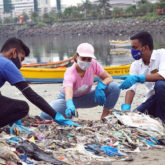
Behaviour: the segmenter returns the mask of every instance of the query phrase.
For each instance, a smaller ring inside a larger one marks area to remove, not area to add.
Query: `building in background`
[[[13,8],[12,5],[12,4],[11,0],[3,0],[2,2],[4,9],[4,13],[11,13]]]
[[[49,13],[51,10],[50,0],[0,0],[0,18],[3,19],[6,17],[18,17],[24,13],[25,13],[29,16],[33,13],[31,12],[36,12],[40,15],[43,15],[45,13]]]
[[[46,13],[49,13],[51,10],[50,0],[37,0],[38,2],[38,11],[39,15],[42,15]]]
[[[58,12],[61,11],[61,0],[56,0],[56,7]]]
[[[11,0],[12,10],[12,17],[16,17],[23,14],[24,13],[28,14],[26,15],[31,15],[32,12],[34,12],[34,0]]]
[[[138,5],[139,2],[141,2],[141,0],[110,0],[110,3],[113,9],[114,8],[116,7],[125,9],[132,5]],[[148,0],[148,2],[152,3],[156,3],[160,1],[158,0]]]
[[[3,17],[4,13],[4,9],[3,0],[0,0],[0,19],[3,19],[4,15]]]

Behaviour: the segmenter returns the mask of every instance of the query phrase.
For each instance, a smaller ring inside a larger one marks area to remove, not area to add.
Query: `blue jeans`
[[[149,98],[143,103],[139,106],[138,105],[137,110],[143,113],[147,111],[149,112],[147,113],[155,117],[159,117],[165,124],[165,81],[161,80],[160,80],[156,82],[154,87],[155,93],[155,95],[154,95]]]
[[[114,82],[108,84],[106,90],[105,88],[106,101],[104,105],[104,109],[110,109],[114,108],[115,105],[118,99],[120,92],[120,90],[118,86],[118,83]],[[89,93],[79,97],[73,97],[73,101],[76,108],[90,108],[98,106],[98,102],[97,104],[94,100],[95,90],[91,90]],[[61,92],[57,99],[57,100],[51,102],[50,104],[53,108],[55,111],[60,113],[65,114],[66,106],[65,96],[64,92]],[[51,120],[52,118],[47,114],[43,112],[41,112],[40,117],[43,119]]]

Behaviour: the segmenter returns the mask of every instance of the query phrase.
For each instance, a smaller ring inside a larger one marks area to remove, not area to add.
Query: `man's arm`
[[[39,108],[43,111],[48,114],[54,119],[56,114],[55,110],[40,96],[34,91],[33,90],[28,84],[27,82],[23,81],[21,82],[17,82],[19,83],[14,84],[23,94],[26,98]]]
[[[135,96],[135,92],[132,90],[128,90],[126,93],[125,100],[125,104],[130,104],[131,106],[134,96]]]
[[[155,82],[159,80],[164,80],[164,76],[163,78],[160,74],[157,73],[152,74],[146,75],[146,82]]]

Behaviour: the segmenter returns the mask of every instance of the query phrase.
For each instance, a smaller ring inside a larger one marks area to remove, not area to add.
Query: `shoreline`
[[[139,17],[135,18],[119,19],[112,20],[114,19],[99,20],[87,21],[80,21],[61,23],[54,23],[53,25],[41,26],[38,27],[34,25],[21,26],[23,25],[11,26],[1,27],[0,30],[0,34],[2,38],[5,37],[10,37],[14,36],[21,37],[27,37],[42,36],[46,37],[47,36],[69,36],[80,35],[101,34],[109,34],[113,36],[120,36],[122,35],[129,36],[140,31],[148,31],[152,33],[157,33],[164,34],[165,18],[161,18],[153,21],[150,21],[144,20]]]

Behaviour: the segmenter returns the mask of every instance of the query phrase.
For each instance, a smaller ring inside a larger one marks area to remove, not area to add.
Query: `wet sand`
[[[133,161],[128,162],[118,161],[112,162],[112,165],[129,165],[127,164],[134,165],[145,165],[149,163],[151,165],[164,165],[165,163],[165,148],[161,149],[155,149],[143,151],[139,153],[135,153],[133,157]],[[31,84],[30,86],[40,95],[47,101],[50,102],[53,100],[55,100],[59,93],[62,87],[62,86],[61,82],[60,84]],[[6,96],[12,98],[16,99],[25,100],[27,101],[30,107],[30,110],[29,115],[39,115],[41,111],[35,106],[26,99],[18,89],[6,83],[1,89],[1,93]],[[79,117],[80,119],[95,120],[99,120],[102,112],[102,108],[103,107],[99,106],[98,107],[87,109],[78,109]],[[145,97],[145,86],[141,84],[139,84],[137,90],[137,92],[133,101],[132,108],[133,109],[137,107],[140,103],[142,103]],[[124,103],[124,99],[125,93],[127,91],[121,91],[120,97],[115,107],[115,109],[120,109],[122,103]],[[115,81],[120,82],[120,81],[115,80]]]

